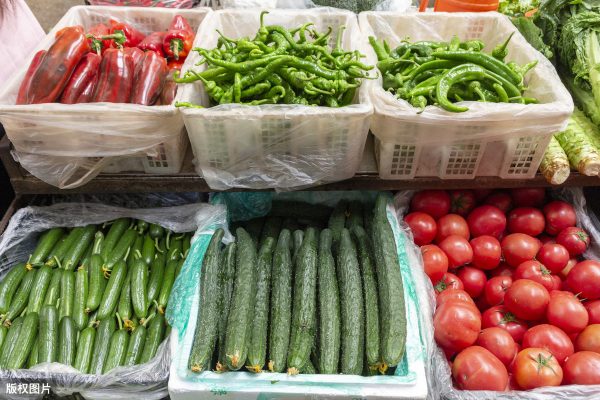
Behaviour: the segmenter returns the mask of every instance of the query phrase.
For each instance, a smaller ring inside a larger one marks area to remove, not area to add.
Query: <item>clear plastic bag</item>
[[[159,7],[183,9],[192,8],[198,4],[201,0],[88,0],[90,5],[107,6],[125,6],[148,7]]]
[[[61,203],[46,207],[28,207],[18,210],[11,219],[6,231],[0,238],[0,274],[4,275],[11,266],[28,258],[35,247],[39,234],[52,227],[81,226],[92,223],[99,224],[112,219],[123,217],[139,218],[152,223],[156,223],[176,232],[201,231],[206,223],[212,221],[218,214],[221,207],[204,204],[191,204],[182,206],[148,209],[129,209],[97,204],[75,203]],[[25,369],[10,371],[0,371],[0,381],[4,383],[18,383],[41,382],[49,384],[51,391],[59,395],[69,395],[77,392],[89,399],[161,399],[167,396],[167,386],[171,356],[167,338],[161,345],[155,357],[148,363],[131,367],[120,367],[103,375],[94,375],[82,374],[70,367],[56,363],[40,364],[31,369]],[[8,386],[4,384],[0,386],[0,397],[20,399],[22,395],[12,396],[6,392]]]

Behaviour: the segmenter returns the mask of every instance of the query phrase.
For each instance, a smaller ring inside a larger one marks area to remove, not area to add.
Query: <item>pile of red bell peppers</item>
[[[54,102],[69,104],[97,102],[130,103],[145,105],[170,105],[176,93],[177,87],[172,78],[174,72],[180,69],[186,57],[191,50],[195,35],[187,20],[180,15],[176,15],[167,31],[153,32],[146,36],[131,25],[111,18],[108,25],[102,23],[89,28],[87,32],[79,25],[66,27],[56,33],[54,42],[48,50],[40,50],[34,57],[20,86],[16,104],[36,104]]]

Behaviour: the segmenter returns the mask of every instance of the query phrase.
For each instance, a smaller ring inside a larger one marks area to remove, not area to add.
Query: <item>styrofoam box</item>
[[[536,97],[541,103],[528,105],[500,103],[464,102],[470,111],[462,113],[450,113],[436,106],[429,106],[420,114],[404,100],[399,100],[382,88],[381,78],[369,83],[369,95],[374,106],[371,130],[376,137],[376,153],[380,177],[386,179],[410,179],[416,176],[437,176],[444,179],[468,179],[477,176],[498,176],[505,179],[519,179],[532,178],[536,173],[552,134],[563,129],[573,109],[571,97],[561,82],[553,66],[526,41],[506,16],[496,13],[424,13],[402,14],[386,12],[366,12],[358,15],[363,37],[374,36],[380,40],[387,40],[392,49],[407,37],[410,41],[432,40],[448,41],[456,34],[461,40],[480,39],[486,44],[484,51],[489,53],[498,44],[504,42],[512,32],[516,32],[509,44],[507,61],[514,61],[521,65],[537,59],[538,65],[525,76],[525,96]],[[367,54],[372,64],[378,59],[370,48]]]
[[[225,189],[239,187],[255,189],[272,188],[284,189],[299,188],[325,182],[331,182],[351,178],[359,166],[368,130],[372,108],[362,87],[352,105],[339,108],[318,107],[297,105],[270,105],[254,106],[231,104],[201,109],[186,108],[181,110],[197,163],[198,173],[202,174],[212,189]],[[309,21],[314,22],[316,30],[325,32],[330,25],[333,29],[332,41],[339,25],[347,25],[343,39],[344,49],[356,49],[361,42],[356,15],[347,11],[331,9],[291,10],[276,9],[265,16],[265,24],[278,24],[289,28],[298,26]],[[231,9],[216,11],[211,18],[204,23],[196,38],[195,46],[209,49],[216,47],[219,36],[216,30],[231,38],[253,37],[259,28],[260,9]],[[177,100],[187,101],[209,107],[209,100],[202,84],[197,82],[192,84],[180,85]],[[201,58],[195,53],[186,60],[183,70],[206,68],[194,66]]]
[[[98,23],[108,23],[109,18],[126,21],[145,34],[168,28],[173,17],[178,14],[184,16],[193,28],[197,30],[204,18],[213,11],[207,7],[188,10],[161,8],[94,6],[77,6],[70,9],[23,64],[22,68],[14,75],[0,94],[0,119],[15,149],[15,156],[32,174],[49,183],[62,188],[76,187],[90,180],[105,168],[113,172],[131,168],[149,173],[175,173],[179,171],[187,146],[187,140],[181,115],[173,105],[155,106],[109,103],[91,103],[70,105],[57,103],[26,105],[15,105],[16,96],[26,70],[35,52],[50,47],[58,30],[66,26],[81,24],[86,29]]]

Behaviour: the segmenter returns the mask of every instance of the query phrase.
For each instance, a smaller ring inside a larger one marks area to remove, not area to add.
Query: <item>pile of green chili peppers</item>
[[[207,69],[201,72],[190,70],[180,77],[176,74],[174,79],[178,83],[189,83],[202,80],[205,89],[214,104],[226,104],[233,103],[253,105],[274,104],[291,104],[339,107],[351,104],[363,78],[372,78],[367,71],[374,69],[360,61],[365,56],[356,51],[344,51],[341,46],[344,27],[340,27],[334,49],[327,45],[332,31],[331,27],[326,33],[320,33],[311,28],[313,24],[307,23],[295,29],[290,30],[278,25],[264,26],[264,17],[267,12],[262,12],[260,19],[260,27],[254,39],[244,38],[235,40],[224,36],[220,31],[217,48],[210,50],[199,48],[194,48],[203,58],[197,65],[207,64]],[[181,106],[195,106],[186,103]]]
[[[422,112],[427,105],[436,105],[450,112],[465,112],[469,108],[454,103],[464,101],[497,102],[528,104],[537,103],[537,99],[523,96],[525,74],[537,65],[537,61],[520,66],[513,62],[506,63],[507,49],[512,33],[507,40],[495,48],[490,55],[482,51],[484,43],[478,40],[460,41],[456,36],[449,42],[422,41],[413,43],[404,41],[396,48],[392,50],[386,41],[380,42],[373,37],[368,38],[378,58],[377,66],[382,75],[384,89],[394,93],[396,97],[407,101]]]

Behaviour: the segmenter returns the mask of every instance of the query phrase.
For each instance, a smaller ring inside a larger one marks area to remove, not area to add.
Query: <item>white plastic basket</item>
[[[538,65],[526,75],[527,96],[536,97],[541,104],[523,105],[519,104],[464,102],[471,109],[464,113],[451,113],[429,105],[421,115],[404,100],[399,100],[382,88],[381,79],[369,83],[369,94],[375,110],[370,129],[376,137],[376,152],[380,177],[384,179],[410,179],[416,176],[437,176],[444,179],[468,179],[477,176],[498,176],[505,179],[527,179],[535,175],[552,134],[563,129],[573,109],[571,97],[561,82],[553,66],[523,38],[507,17],[497,13],[423,13],[401,14],[385,12],[367,12],[359,14],[359,21],[364,37],[374,36],[380,40],[386,39],[393,48],[403,39],[408,38],[412,41],[429,40],[448,41],[456,34],[461,40],[480,39],[487,45],[484,51],[489,52],[512,33],[516,32],[509,44],[507,60],[523,64],[538,59]],[[367,53],[371,62],[376,62],[374,51],[370,48]]]
[[[352,177],[359,166],[368,130],[372,108],[368,101],[365,91],[361,88],[355,100],[360,99],[360,103],[340,108],[315,107],[295,105],[277,105],[249,106],[232,104],[203,109],[182,109],[184,120],[196,159],[198,173],[202,174],[211,188],[220,190],[238,187],[255,189],[274,188],[283,190],[300,188],[326,182],[338,181]],[[309,21],[314,22],[316,30],[325,31],[330,25],[335,30],[344,23],[347,27],[343,40],[344,49],[356,49],[360,42],[360,33],[355,14],[346,11],[331,9],[313,9],[309,10],[272,10],[265,18],[265,23],[294,27]],[[260,9],[248,10],[219,10],[201,26],[194,45],[209,49],[215,47],[219,38],[216,29],[233,38],[255,35],[259,27]],[[201,83],[180,85],[177,99],[209,106],[209,100]],[[200,60],[196,53],[187,59],[183,69],[187,70]]]
[[[23,68],[10,80],[0,95],[0,119],[15,149],[14,156],[29,172],[46,182],[60,188],[71,188],[83,185],[103,170],[114,172],[132,168],[149,173],[175,173],[179,171],[187,146],[182,117],[173,105],[157,106],[144,106],[132,104],[94,103],[69,105],[57,103],[26,105],[14,105],[20,84],[33,55],[23,62]],[[145,34],[158,30],[166,30],[175,14],[183,15],[195,30],[212,10],[205,8],[182,10],[162,8],[91,6],[77,6],[71,8],[35,50],[46,49],[53,43],[55,32],[63,27],[78,24],[88,28],[97,23],[106,23],[111,17],[128,22]]]

